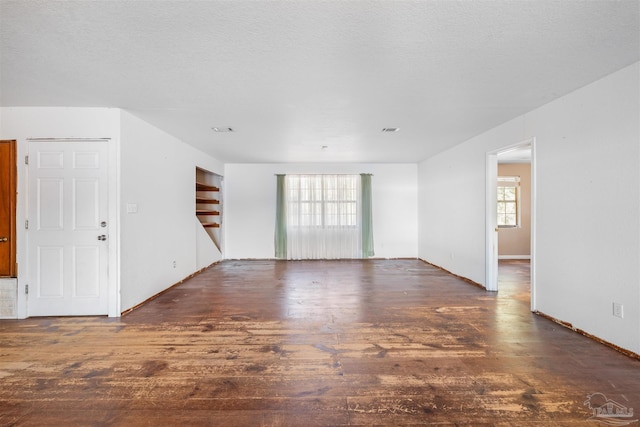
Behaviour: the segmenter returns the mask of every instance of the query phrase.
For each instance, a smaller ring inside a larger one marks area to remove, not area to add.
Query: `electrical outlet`
[[[613,305],[613,316],[620,318],[623,318],[623,305],[619,303],[614,302]]]
[[[176,261],[174,260],[172,264],[172,265],[175,270],[176,266]]]

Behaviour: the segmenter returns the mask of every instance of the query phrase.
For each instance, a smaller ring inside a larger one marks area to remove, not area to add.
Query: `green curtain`
[[[285,175],[276,175],[277,179],[276,211],[275,238],[275,257],[281,259],[287,259],[287,239],[286,216]]]
[[[362,257],[365,258],[370,257],[374,255],[373,228],[372,221],[372,204],[371,181],[371,174],[361,174],[361,219],[362,241]]]

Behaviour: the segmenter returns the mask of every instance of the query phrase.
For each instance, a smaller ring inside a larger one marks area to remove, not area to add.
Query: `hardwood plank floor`
[[[71,318],[35,318],[17,321],[0,321],[0,426],[208,426],[507,425],[519,426],[586,425],[593,412],[584,404],[588,394],[599,392],[621,405],[640,412],[640,362],[529,312],[529,263],[509,262],[500,265],[500,293],[489,293],[418,260],[371,260],[367,261],[223,261],[120,319],[93,317]]]

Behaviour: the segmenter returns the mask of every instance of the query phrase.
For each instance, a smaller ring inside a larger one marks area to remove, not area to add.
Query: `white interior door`
[[[29,316],[69,315],[104,315],[108,313],[108,166],[108,141],[30,141],[29,146],[28,236],[29,290],[27,303]]]

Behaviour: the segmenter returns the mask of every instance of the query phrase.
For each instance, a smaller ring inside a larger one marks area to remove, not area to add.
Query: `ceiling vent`
[[[391,127],[387,128],[383,128],[382,131],[383,132],[396,132],[400,130],[400,128],[396,127]]]

